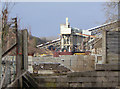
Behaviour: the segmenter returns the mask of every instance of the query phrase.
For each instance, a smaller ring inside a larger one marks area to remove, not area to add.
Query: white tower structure
[[[66,17],[66,23],[65,24],[61,24],[60,27],[61,43],[61,50],[64,51],[64,50],[68,52],[70,52],[75,51],[75,47],[79,45],[80,45],[81,41],[81,37],[80,36],[76,34],[76,32],[79,33],[81,33],[79,29],[70,27],[70,23],[68,21],[68,17]]]
[[[70,52],[71,51],[70,46],[70,36],[72,31],[70,25],[68,21],[68,17],[66,17],[66,24],[61,24],[60,26],[61,40],[61,49],[63,49],[64,47],[65,50]]]

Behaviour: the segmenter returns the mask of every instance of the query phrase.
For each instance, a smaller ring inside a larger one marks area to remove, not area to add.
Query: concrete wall
[[[95,57],[94,56],[84,55],[65,55],[67,56],[55,57],[33,57],[33,63],[37,63],[38,64],[44,62],[60,63],[62,64],[60,65],[63,65],[73,71],[77,72],[81,71],[94,70],[94,61]]]

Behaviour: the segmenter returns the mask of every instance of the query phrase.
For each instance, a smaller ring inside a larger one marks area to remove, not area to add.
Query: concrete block
[[[69,87],[82,87],[82,83],[69,83]]]
[[[111,82],[116,83],[117,82],[118,84],[118,77],[107,77],[108,81]]]
[[[44,85],[44,87],[48,87],[48,88],[52,87],[53,88],[57,87],[57,84],[52,82],[46,82]]]
[[[82,83],[82,87],[93,87],[91,88],[96,87],[103,87],[103,83]]]
[[[69,87],[69,84],[64,82],[62,83],[56,83],[56,87]]]
[[[46,83],[56,83],[56,79],[54,78],[37,78],[39,77],[35,78],[35,80],[37,80],[39,84]]]
[[[118,81],[118,77],[97,77],[97,82],[110,83],[112,82],[117,83]]]
[[[68,81],[71,83],[75,82],[73,83],[78,82],[80,83],[81,82],[88,82],[86,83],[96,82],[97,80],[97,78],[95,77],[70,77],[69,76]]]
[[[84,72],[75,72],[67,74],[68,77],[92,77],[97,76],[97,72],[95,71],[88,71]]]
[[[112,77],[110,76],[117,77],[118,77],[120,72],[118,71],[109,71],[107,76],[109,76]]]
[[[113,71],[98,71],[96,72],[98,77],[100,76],[102,77],[111,76],[109,77],[114,76],[118,76],[119,72]]]
[[[112,83],[103,83],[103,87],[114,87],[118,86],[118,83],[110,82]]]
[[[68,82],[68,80],[67,76],[61,76],[57,78],[56,77],[56,82],[59,83],[64,83]]]
[[[96,70],[120,70],[119,66],[120,67],[120,65],[117,64],[117,62],[116,64],[96,64]]]
[[[96,81],[97,79],[97,83],[99,82],[103,83],[101,82],[108,82],[108,79],[107,81],[106,77],[97,77]]]
[[[43,88],[43,87],[52,89],[55,88],[56,89],[57,87],[61,87],[59,88],[64,87],[68,87],[68,83],[57,83],[53,82],[55,83],[51,82],[47,82],[43,84],[40,84],[40,87]]]

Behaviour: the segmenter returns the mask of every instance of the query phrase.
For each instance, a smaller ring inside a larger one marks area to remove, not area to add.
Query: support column
[[[64,43],[64,39],[62,34],[61,37],[61,50],[64,46],[63,45]]]
[[[102,39],[102,64],[105,64],[107,61],[107,49],[106,46],[107,48],[106,40],[107,42],[106,37],[106,31],[102,31],[102,36],[103,34]]]
[[[69,52],[71,52],[70,45],[70,34],[69,37]]]

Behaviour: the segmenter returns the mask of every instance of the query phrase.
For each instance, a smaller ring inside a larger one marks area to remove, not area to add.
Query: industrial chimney
[[[68,22],[68,17],[66,17],[66,27],[68,27],[69,29],[70,24]]]

